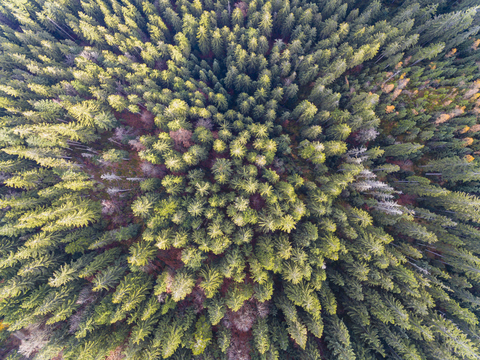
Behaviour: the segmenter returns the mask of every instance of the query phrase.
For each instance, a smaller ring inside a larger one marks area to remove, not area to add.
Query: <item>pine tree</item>
[[[2,215],[0,221],[0,321],[5,327],[0,337],[17,336],[19,354],[40,359],[168,358],[337,359],[477,359],[479,257],[477,143],[479,31],[477,3],[469,0],[450,6],[435,0],[388,5],[377,1],[256,1],[231,3],[218,1],[124,1],[42,2],[5,0],[0,6],[0,67],[0,166]]]

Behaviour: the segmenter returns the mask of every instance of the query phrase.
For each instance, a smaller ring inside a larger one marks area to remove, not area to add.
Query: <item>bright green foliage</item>
[[[198,355],[204,353],[205,349],[212,339],[212,333],[211,326],[207,320],[205,316],[201,316],[197,322],[195,326],[196,330],[194,334],[194,342],[191,346],[192,351],[194,355]]]
[[[480,226],[479,115],[480,12],[476,1],[404,0],[237,1],[206,0],[180,1],[108,0],[60,1],[4,0],[0,5],[0,175],[4,186],[0,188],[0,349],[11,349],[10,332],[20,341],[19,354],[36,359],[261,359],[479,359]]]

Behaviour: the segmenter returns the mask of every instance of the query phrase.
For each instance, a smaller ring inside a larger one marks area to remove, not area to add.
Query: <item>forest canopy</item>
[[[311,359],[370,360],[378,359],[437,360],[480,359],[480,7],[477,0],[316,0],[192,0],[0,0],[0,357],[5,359],[72,360],[156,359],[237,360]]]

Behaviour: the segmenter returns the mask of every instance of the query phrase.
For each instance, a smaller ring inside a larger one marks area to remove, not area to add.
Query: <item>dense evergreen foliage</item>
[[[0,189],[0,334],[6,358],[65,359],[253,359],[443,359],[480,359],[480,161],[476,159],[480,153],[480,8],[477,1],[411,0],[382,1],[330,0],[247,0],[234,3],[227,0],[1,0],[0,5]]]

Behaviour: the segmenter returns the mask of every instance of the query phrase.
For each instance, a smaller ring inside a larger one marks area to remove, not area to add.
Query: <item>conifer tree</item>
[[[480,25],[478,4],[473,0],[448,4],[440,0],[348,1],[169,1],[98,0],[47,2],[4,0],[0,6],[0,177],[4,186],[0,188],[0,342],[7,351],[20,342],[5,358],[128,359],[478,359],[480,219],[478,166]]]

